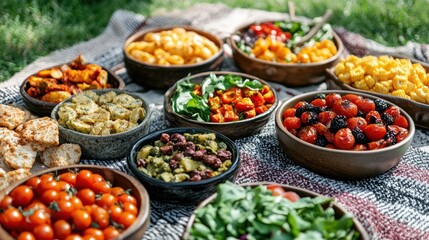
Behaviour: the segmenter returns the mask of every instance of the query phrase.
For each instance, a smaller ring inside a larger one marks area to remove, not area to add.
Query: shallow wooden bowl
[[[124,61],[127,72],[134,81],[141,85],[156,89],[166,89],[170,87],[178,80],[190,74],[195,74],[201,72],[219,70],[224,58],[224,49],[222,40],[212,34],[190,26],[170,26],[168,27],[162,27],[143,30],[135,33],[126,40],[123,46]],[[137,41],[141,41],[147,33],[155,32],[159,32],[175,28],[176,27],[181,27],[188,31],[193,31],[200,35],[205,37],[214,42],[218,46],[219,50],[214,56],[204,61],[195,64],[173,65],[168,66],[146,63],[135,58],[126,51],[127,46],[131,43]]]
[[[35,176],[40,176],[47,173],[52,173],[57,175],[66,172],[77,169],[78,170],[87,169],[102,176],[114,186],[119,186],[127,189],[131,189],[131,194],[137,199],[139,213],[134,223],[120,235],[119,239],[140,239],[142,238],[150,223],[150,201],[148,193],[142,184],[133,177],[126,173],[103,166],[85,165],[80,164],[78,165],[74,165],[63,167],[57,167],[44,170],[36,174],[31,175],[25,178],[15,182],[4,190],[0,191],[0,199],[11,192],[15,188],[20,185],[25,183],[26,181]],[[10,240],[14,239],[5,229],[0,226],[0,235],[2,240]]]
[[[233,35],[228,38],[228,43],[232,49],[233,57],[239,68],[244,72],[248,74],[253,75],[266,80],[276,82],[291,87],[306,86],[322,82],[325,77],[325,69],[330,67],[337,63],[341,54],[344,50],[344,46],[341,40],[337,34],[333,31],[334,41],[337,48],[337,54],[326,60],[314,63],[280,63],[272,62],[252,57],[251,57],[241,50],[238,47]],[[237,32],[242,32],[248,29],[250,25],[255,24],[253,23],[237,29]]]
[[[28,109],[34,114],[41,116],[50,116],[52,110],[58,103],[47,102],[40,100],[28,95],[27,91],[30,86],[28,82],[28,77],[20,86],[19,90],[25,104]],[[110,70],[103,67],[103,70],[107,71],[108,75],[108,83],[112,84],[112,88],[119,89],[125,89],[125,82],[118,76]],[[63,64],[55,66],[46,69],[48,69],[62,66]]]
[[[235,122],[225,122],[221,123],[211,122],[202,122],[188,118],[188,117],[178,114],[173,110],[171,102],[172,97],[175,93],[177,88],[177,83],[167,90],[164,96],[164,110],[165,116],[171,125],[179,127],[179,126],[186,127],[197,127],[210,129],[223,134],[233,139],[249,136],[259,132],[266,124],[277,107],[279,101],[275,90],[271,87],[269,83],[259,78],[247,74],[236,72],[218,71],[220,72],[207,72],[194,75],[189,77],[190,81],[196,83],[202,83],[204,79],[212,73],[216,75],[223,75],[232,74],[249,79],[255,79],[270,87],[275,96],[275,102],[266,112],[249,119],[240,120]],[[189,78],[185,78],[179,81],[183,81]]]
[[[282,187],[287,191],[292,191],[296,193],[301,197],[318,197],[323,196],[315,192],[305,189],[288,185],[269,182],[254,182],[256,183],[251,183],[239,184],[242,186],[249,186],[254,187],[262,185],[269,185],[273,184],[278,185]],[[359,240],[368,240],[370,239],[367,232],[360,222],[355,218],[353,218],[353,227],[360,235]],[[195,221],[196,216],[193,213],[189,219],[182,237],[185,240],[190,238],[190,230]],[[334,208],[336,218],[339,218],[346,214],[350,214],[347,210],[337,203],[333,201],[333,210]],[[197,206],[197,209],[207,206],[210,202],[214,201],[217,195],[216,193],[211,196],[202,202]]]
[[[404,140],[394,145],[379,149],[362,151],[333,149],[322,147],[303,141],[289,132],[282,124],[282,115],[285,109],[292,107],[300,101],[305,101],[309,102],[314,99],[318,94],[325,93],[323,94],[336,93],[343,95],[349,93],[356,94],[355,92],[340,90],[328,90],[326,91],[317,91],[303,94],[287,100],[277,109],[275,116],[276,133],[280,146],[288,157],[298,164],[316,173],[329,177],[342,180],[355,180],[373,177],[384,173],[397,165],[411,144],[415,131],[415,126],[413,121],[409,115],[402,109],[400,109],[401,114],[409,121],[409,134]],[[376,97],[366,94],[359,93],[358,95],[374,100]],[[395,105],[387,101],[388,106]]]

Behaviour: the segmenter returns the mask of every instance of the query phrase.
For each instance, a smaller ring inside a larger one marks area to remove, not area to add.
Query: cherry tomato
[[[51,210],[44,204],[39,200],[38,199],[34,199],[25,209],[26,211],[28,210],[32,210],[30,209],[35,210],[40,209],[45,211],[46,212],[50,215],[51,215]]]
[[[288,117],[294,117],[295,115],[296,109],[294,108],[289,108],[285,110],[282,115],[283,119],[286,119]]]
[[[21,232],[18,236],[17,240],[36,240],[36,239],[32,233],[27,231],[23,231],[25,232]]]
[[[381,122],[381,116],[379,112],[374,110],[372,111],[370,111],[366,114],[365,119],[367,123],[372,123]]]
[[[46,174],[42,174],[44,175],[40,176],[40,180],[43,181],[49,182],[54,180],[55,179],[53,175],[54,174],[48,173]]]
[[[298,107],[303,107],[307,105],[308,103],[304,101],[301,101],[297,103],[294,105],[295,110],[296,109],[300,108]]]
[[[53,225],[54,237],[57,239],[64,239],[71,234],[72,231],[71,226],[66,220],[61,219],[61,220],[56,221]]]
[[[123,207],[124,211],[132,213],[135,216],[137,216],[138,212],[138,208],[136,207],[137,206],[129,202],[127,202],[123,204]]]
[[[46,224],[49,225],[51,224],[51,220],[50,216],[45,210],[41,209],[38,209],[34,211],[34,213],[27,217],[23,222],[23,224],[25,225],[24,229],[25,228],[29,230],[33,230],[36,227],[40,225]]]
[[[117,199],[116,198],[116,197],[111,194],[107,193],[103,193],[100,198],[96,199],[95,203],[99,206],[107,209],[115,203]],[[118,197],[118,199],[122,196],[128,196],[126,195],[122,195]]]
[[[334,137],[334,145],[339,149],[347,150],[352,149],[355,143],[355,139],[350,129],[348,128],[343,128],[339,130],[338,130]]]
[[[312,126],[306,126],[302,128],[301,128],[298,133],[298,137],[302,140],[312,144],[314,144],[317,138],[317,129]]]
[[[381,139],[385,136],[386,132],[386,129],[384,125],[380,124],[370,124],[365,127],[364,132],[365,136],[370,140],[368,141],[377,141]]]
[[[57,187],[58,191],[66,191],[72,186],[69,183],[61,180],[57,182]]]
[[[326,102],[326,106],[330,108],[332,108],[335,101],[341,100],[342,99],[341,95],[334,93],[330,93],[332,94],[328,94],[325,98]]]
[[[51,189],[49,189],[42,194],[40,198],[41,202],[45,204],[46,205],[50,205],[51,202],[56,201],[57,201],[59,196],[57,195],[59,194],[57,190]]]
[[[299,129],[301,126],[301,119],[297,117],[293,116],[295,117],[287,117],[283,122],[283,126],[288,130],[295,129]]]
[[[58,186],[57,181],[53,180],[45,180],[42,178],[43,176],[41,177],[41,181],[38,186],[37,189],[38,196],[42,196],[45,192],[52,189],[53,190],[58,190]]]
[[[92,177],[92,171],[88,170],[80,170],[77,175],[76,178],[76,187],[78,190],[86,188],[91,188],[94,181]]]
[[[381,139],[376,141],[370,142],[366,145],[368,145],[368,149],[371,150],[383,148],[386,146],[387,146],[387,141],[383,140],[385,139]]]
[[[103,193],[108,193],[110,192],[110,188],[111,188],[108,182],[104,181],[100,181],[102,182],[95,182],[93,185],[92,189],[96,194]]]
[[[77,197],[76,196],[72,196],[69,201],[71,202],[75,210],[76,209],[82,209],[83,207],[82,201]]]
[[[95,195],[94,191],[88,188],[86,188],[78,191],[76,195],[81,201],[83,205],[91,205],[95,203]]]
[[[393,124],[403,128],[408,128],[409,126],[409,124],[407,120],[404,116],[400,115],[398,115],[395,119],[393,123]]]
[[[1,225],[7,229],[11,230],[18,229],[19,229],[22,223],[24,218],[20,211],[17,208],[11,207],[1,214],[2,215],[1,220],[2,218],[2,223]]]
[[[34,237],[37,239],[41,239],[46,240],[54,239],[54,232],[51,226],[52,225],[47,224],[43,224],[34,228],[33,233]]]
[[[283,195],[283,197],[287,199],[292,202],[295,202],[299,200],[300,198],[298,194],[292,191],[286,191]]]
[[[95,228],[90,228],[86,229],[83,233],[84,236],[92,236],[97,240],[104,240],[104,235],[102,230]]]
[[[111,226],[108,227],[103,230],[104,238],[107,240],[113,239],[117,238],[120,234],[119,230],[118,230],[115,228]]]
[[[92,174],[92,181],[95,182],[103,182],[105,181],[104,177],[99,174]]]
[[[7,195],[0,201],[0,208],[4,210],[5,210],[12,206],[13,198],[11,196]]]
[[[329,131],[325,131],[324,135],[323,135],[329,143],[333,143],[335,134]]]
[[[126,229],[132,224],[135,222],[136,218],[136,216],[129,212],[123,211],[121,214],[119,220],[118,218],[118,223],[120,224]]]
[[[59,179],[62,181],[64,181],[68,183],[72,186],[75,186],[76,184],[76,174],[72,172],[67,172],[63,173],[59,175]]]
[[[325,135],[324,134],[328,129],[325,125],[319,122],[316,122],[318,123],[312,125],[315,129],[316,127],[317,133],[321,136]]]
[[[111,194],[116,197],[120,195],[125,194],[125,190],[121,187],[113,187],[111,188],[110,189],[110,194]]]
[[[353,103],[356,104],[357,104],[358,101],[363,99],[363,97],[355,94],[346,94],[342,96],[342,99],[344,99],[348,100]]]
[[[91,217],[86,211],[82,210],[77,210],[73,212],[71,216],[72,222],[77,230],[80,231],[82,231],[89,227],[91,224]]]
[[[57,220],[61,219],[65,220],[69,220],[75,208],[72,202],[68,200],[60,200],[57,202],[58,208],[54,209],[53,212],[53,218]]]
[[[396,106],[390,106],[385,112],[391,115],[394,119],[400,115],[400,111],[398,107]]]
[[[319,98],[315,99],[309,103],[315,106],[322,107],[326,106],[326,100],[324,99]]]
[[[93,206],[90,213],[92,221],[97,224],[99,229],[104,229],[109,226],[109,212],[105,209],[104,208],[93,205]]]
[[[118,202],[122,203],[123,204],[127,202],[129,202],[137,206],[137,201],[135,197],[131,195],[127,194],[123,194],[118,197]]]
[[[362,130],[367,126],[367,123],[365,119],[361,117],[353,117],[348,119],[347,120],[347,127],[352,130],[357,127],[358,128]]]
[[[42,180],[38,177],[33,177],[28,180],[27,181],[25,184],[28,186],[34,188],[32,189],[36,189],[38,185],[41,181]]]
[[[61,191],[58,193],[58,201],[63,200],[70,200],[71,196],[71,194],[67,192]]]
[[[396,142],[398,143],[402,141],[408,136],[409,132],[407,129],[403,128],[401,128],[399,132],[396,136]]]
[[[375,102],[371,99],[367,98],[363,98],[358,100],[354,103],[359,107],[357,108],[365,114],[366,114],[371,111],[374,111],[375,109]]]
[[[115,204],[116,205],[113,205],[109,208],[110,216],[113,220],[117,222],[120,216],[120,215],[123,211],[121,207]]]
[[[352,149],[352,150],[359,151],[363,151],[368,150],[367,146],[363,144],[356,144]]]
[[[78,234],[72,234],[68,236],[63,240],[83,240],[83,238]]]
[[[333,120],[337,114],[335,112],[331,111],[323,111],[318,114],[318,121],[325,125],[329,122]]]
[[[332,108],[334,112],[335,112],[339,115],[343,115],[347,118],[353,117],[357,115],[358,111],[358,107],[352,102],[346,99],[347,100],[341,100],[335,101]]]

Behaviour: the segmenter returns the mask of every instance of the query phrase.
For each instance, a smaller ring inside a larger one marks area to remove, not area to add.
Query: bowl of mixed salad
[[[325,69],[331,67],[336,63],[344,48],[342,42],[329,23],[323,24],[313,37],[304,42],[300,42],[311,30],[317,22],[313,21],[306,22],[300,21],[278,20],[280,21],[268,21],[256,22],[238,29],[228,40],[233,52],[233,57],[240,69],[244,72],[267,80],[277,82],[289,86],[302,86],[314,84],[324,80],[325,73]]]

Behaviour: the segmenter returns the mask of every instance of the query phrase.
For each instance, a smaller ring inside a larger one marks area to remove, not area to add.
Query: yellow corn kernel
[[[389,92],[392,90],[393,90],[393,81],[391,80],[387,80],[385,81],[381,81],[380,83],[387,88]]]
[[[389,92],[389,90],[382,84],[378,82],[377,82],[371,90],[378,93],[384,94],[388,94]]]
[[[418,93],[414,91],[410,93],[410,96],[412,100],[423,103],[426,103],[427,96],[426,98],[423,98],[417,94]]]
[[[367,85],[370,89],[375,85],[376,81],[371,75],[366,75],[364,78],[365,81]]]
[[[407,84],[408,80],[406,76],[402,75],[396,75],[393,80],[392,82],[393,84],[393,88],[397,90],[402,89],[402,90],[406,90],[407,88]]]
[[[358,81],[355,81],[353,84],[354,87],[360,89],[364,90],[368,90],[370,89],[365,80],[363,79]]]
[[[352,70],[355,66],[352,62],[346,62],[345,65],[345,69],[347,72],[351,72]]]
[[[338,75],[345,72],[345,67],[344,63],[341,62],[337,64],[334,70],[335,75],[339,76]]]
[[[353,69],[350,73],[350,81],[353,82],[360,80],[364,78],[365,71],[360,67],[357,67]]]
[[[400,90],[396,90],[392,91],[391,95],[398,97],[409,99],[410,99],[410,95],[409,97],[403,89],[398,89]]]
[[[350,77],[349,73],[345,72],[347,73],[343,73],[339,75],[338,76],[338,77],[340,80],[341,81],[348,84],[350,83]]]

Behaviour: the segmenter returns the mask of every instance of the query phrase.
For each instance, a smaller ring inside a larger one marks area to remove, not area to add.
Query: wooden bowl
[[[201,72],[219,70],[224,58],[223,41],[216,36],[208,32],[203,31],[193,27],[187,26],[171,26],[167,27],[163,27],[147,29],[137,32],[129,37],[125,42],[123,46],[124,62],[128,75],[137,83],[150,88],[159,89],[166,89],[170,87],[178,80],[190,74],[193,74]],[[219,50],[214,56],[204,61],[195,64],[173,65],[168,66],[146,63],[137,59],[129,54],[126,50],[129,44],[136,41],[142,41],[145,35],[149,33],[170,30],[177,27],[181,27],[188,31],[193,31],[200,35],[205,37],[215,43]]]
[[[254,187],[262,185],[269,185],[273,184],[281,186],[286,191],[292,191],[296,193],[301,197],[321,197],[322,195],[312,191],[297,187],[291,186],[292,185],[281,184],[269,182],[256,182],[254,183],[249,183],[241,184],[239,185],[245,187],[247,186]],[[353,218],[353,226],[354,230],[360,234],[359,240],[368,240],[370,239],[367,232],[360,222],[355,218]],[[182,237],[185,240],[190,238],[190,232],[191,228],[195,221],[196,215],[193,213],[189,219]],[[337,203],[333,201],[333,208],[335,212],[335,216],[337,219],[348,213],[347,210]],[[197,206],[197,209],[203,208],[216,199],[217,195],[216,193],[211,196],[202,202]]]
[[[28,77],[21,85],[19,90],[25,104],[28,109],[34,114],[41,116],[50,116],[53,109],[58,103],[47,102],[40,100],[28,95],[27,91],[30,86],[28,82]],[[112,88],[119,89],[125,89],[125,82],[118,76],[108,69],[103,67],[103,70],[107,71],[108,75],[108,83],[112,84]],[[46,69],[59,67],[63,65],[63,64],[55,66]]]
[[[82,157],[89,159],[108,160],[124,158],[129,152],[134,142],[149,132],[150,118],[152,111],[148,104],[144,99],[137,95],[124,90],[112,89],[103,89],[99,90],[92,90],[99,95],[105,94],[110,91],[113,91],[118,94],[125,93],[137,99],[140,99],[143,103],[143,107],[146,111],[146,116],[137,126],[127,131],[119,133],[102,136],[86,134],[66,128],[58,124],[60,141],[63,142],[74,143],[80,145],[82,150]],[[65,100],[54,107],[51,114],[51,118],[58,121],[58,112],[60,107],[65,104],[72,101],[73,97]]]
[[[133,177],[123,172],[109,168],[109,167],[89,165],[80,165],[74,165],[63,167],[57,167],[44,170],[36,174],[31,175],[25,178],[15,182],[5,189],[0,192],[0,199],[11,192],[15,188],[20,185],[25,183],[26,181],[35,176],[40,176],[47,173],[52,173],[57,175],[63,173],[76,169],[80,170],[87,169],[102,176],[114,186],[120,186],[124,188],[131,189],[131,194],[137,199],[139,213],[134,223],[120,235],[119,239],[140,239],[142,238],[150,223],[150,201],[148,193],[142,184]],[[0,235],[2,240],[10,240],[14,239],[5,229],[0,226]]]
[[[194,83],[202,83],[204,79],[211,74],[220,75],[234,74],[243,78],[251,79],[255,79],[270,87],[275,96],[275,103],[265,112],[252,118],[231,122],[215,123],[217,122],[201,122],[176,113],[172,108],[171,99],[175,93],[177,88],[177,83],[167,90],[164,96],[164,110],[165,116],[171,125],[179,127],[179,126],[186,127],[195,127],[206,128],[224,134],[230,138],[235,139],[255,134],[259,132],[266,124],[277,107],[279,101],[276,94],[275,90],[271,87],[269,83],[259,78],[247,74],[236,72],[218,71],[220,72],[207,72],[194,75],[189,77],[190,81]],[[184,81],[189,78],[185,78],[179,81]]]
[[[349,93],[357,94],[355,92],[339,90],[328,90],[326,91],[318,91],[302,94],[287,100],[277,109],[275,116],[276,133],[280,146],[288,157],[298,164],[316,173],[329,177],[342,180],[355,180],[373,177],[384,173],[397,165],[411,144],[415,131],[415,126],[413,121],[409,115],[402,109],[400,109],[401,114],[408,120],[409,126],[409,134],[404,140],[394,145],[379,149],[362,151],[333,149],[322,147],[303,141],[289,132],[282,124],[282,115],[285,110],[292,107],[300,101],[305,101],[309,102],[314,99],[318,94],[325,93],[323,94],[336,93],[343,95]],[[366,94],[359,93],[358,95],[374,100],[376,97]],[[386,101],[389,106],[395,105]]]
[[[238,47],[233,35],[228,38],[228,43],[232,49],[233,57],[239,68],[244,72],[248,74],[253,75],[266,80],[276,82],[291,87],[295,87],[312,85],[323,81],[325,76],[325,69],[335,65],[338,61],[340,56],[344,49],[344,45],[338,35],[333,31],[334,42],[337,48],[337,53],[332,57],[324,61],[313,63],[277,63],[264,60],[249,56]],[[237,32],[241,33],[247,30],[253,23],[237,29]]]
[[[171,128],[154,132],[145,136],[136,142],[132,148],[130,153],[127,158],[127,162],[128,166],[135,175],[147,189],[152,199],[164,202],[176,204],[189,205],[197,204],[215,192],[217,184],[227,181],[233,181],[238,173],[240,165],[240,156],[238,148],[232,140],[221,134],[207,129],[195,128]],[[223,142],[227,145],[227,149],[231,151],[232,155],[232,165],[224,172],[216,176],[206,179],[198,181],[190,181],[174,183],[172,182],[167,182],[148,176],[139,170],[136,163],[137,159],[137,154],[141,148],[148,144],[152,145],[157,140],[159,140],[162,133],[167,133],[169,134],[178,133],[182,134],[187,133],[193,134],[198,133],[215,133],[218,140]]]
[[[408,113],[414,121],[415,125],[424,128],[429,129],[429,104],[421,103],[413,100],[407,99],[385,94],[364,90],[358,89],[347,84],[341,81],[337,77],[334,72],[335,66],[330,68],[326,69],[326,81],[329,89],[335,90],[338,89],[373,95],[374,96],[385,99],[400,107]],[[414,63],[420,63],[429,73],[429,64],[414,60],[411,61]]]

